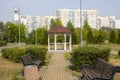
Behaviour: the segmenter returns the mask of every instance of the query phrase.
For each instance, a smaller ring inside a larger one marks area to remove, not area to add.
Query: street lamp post
[[[80,0],[80,42],[81,48],[83,44],[82,43],[82,0]]]

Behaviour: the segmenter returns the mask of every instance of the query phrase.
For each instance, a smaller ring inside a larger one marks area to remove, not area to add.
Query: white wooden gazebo
[[[71,46],[72,42],[71,31],[62,26],[57,26],[53,28],[48,31],[48,49],[49,53],[51,51],[71,51],[72,49],[72,44]]]

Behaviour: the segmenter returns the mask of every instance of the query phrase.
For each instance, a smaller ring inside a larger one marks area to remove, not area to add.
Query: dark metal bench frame
[[[30,54],[27,54],[23,56],[22,55],[21,59],[23,63],[24,66],[35,65],[39,68],[40,66],[41,61],[42,62],[40,58],[38,60],[38,58],[34,60],[34,58],[33,60]]]
[[[83,75],[80,77],[79,76],[79,80],[113,80],[114,76],[116,72],[120,72],[120,67],[118,66],[114,66],[103,60],[99,58],[96,60],[96,64],[94,66],[84,65],[81,66],[81,71]]]

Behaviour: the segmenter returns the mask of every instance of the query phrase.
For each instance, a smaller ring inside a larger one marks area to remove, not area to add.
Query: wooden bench
[[[115,66],[111,65],[105,61],[99,58],[96,60],[96,64],[93,66],[85,65],[81,66],[81,71],[83,75],[82,77],[79,77],[79,80],[113,80],[113,78],[116,72],[120,72],[120,67],[119,66]]]
[[[40,58],[38,60],[38,58],[34,60],[34,58],[33,60],[30,54],[27,54],[23,56],[22,55],[21,59],[23,63],[24,66],[32,65],[36,65],[39,69],[40,65],[41,61],[42,62]]]

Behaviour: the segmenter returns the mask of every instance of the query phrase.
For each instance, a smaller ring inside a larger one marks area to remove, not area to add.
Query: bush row
[[[6,41],[0,41],[0,46],[4,46],[8,44],[7,43]]]
[[[30,46],[32,47],[24,48],[17,48],[19,47],[15,48],[12,48],[2,49],[2,57],[12,61],[15,62],[20,62],[20,60],[21,62],[20,57],[28,53],[33,57],[31,58],[37,58],[35,57],[39,58],[37,57],[41,58],[43,63],[45,63],[45,59],[47,51],[46,48],[38,46]]]
[[[101,58],[107,61],[108,61],[110,50],[109,48],[103,48],[89,47],[81,47],[74,49],[72,53],[72,58],[71,59],[73,66],[74,69],[79,70],[81,65],[86,64],[93,65],[95,62],[97,58]]]

